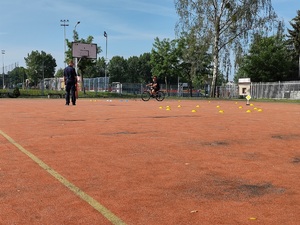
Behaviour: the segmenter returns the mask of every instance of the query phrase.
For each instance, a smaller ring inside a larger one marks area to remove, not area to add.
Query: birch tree
[[[231,68],[231,54],[233,54],[237,57],[243,54],[243,48],[248,41],[251,34],[261,31],[269,31],[272,27],[272,23],[275,19],[276,15],[272,7],[271,0],[174,0],[177,13],[179,16],[179,21],[176,27],[177,33],[189,33],[190,30],[195,29],[198,33],[198,37],[204,42],[210,44],[210,50],[213,56],[213,72],[210,96],[213,97],[215,96],[216,85],[220,69],[220,65],[223,65],[222,72],[229,74],[228,70]]]

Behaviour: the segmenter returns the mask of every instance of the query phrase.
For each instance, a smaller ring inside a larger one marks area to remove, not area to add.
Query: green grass
[[[19,99],[20,98],[48,98],[48,94],[53,95],[58,94],[63,96],[66,92],[64,90],[60,91],[50,90],[44,90],[44,91],[37,89],[19,89],[20,93]],[[122,94],[107,92],[91,92],[85,91],[87,92],[80,91],[79,94],[79,98],[134,98],[138,97],[138,95],[130,94]],[[8,93],[12,94],[14,90],[12,89],[6,90],[0,89],[0,94],[5,94],[0,96],[5,97],[7,93]]]

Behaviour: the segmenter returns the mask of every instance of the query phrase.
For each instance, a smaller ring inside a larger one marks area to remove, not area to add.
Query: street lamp
[[[73,38],[75,42],[75,40],[76,28],[79,23],[80,25],[80,21],[78,21],[75,26],[74,29],[74,35]]]
[[[0,51],[2,52],[2,55],[3,67],[2,79],[4,80],[2,80],[3,84],[2,82],[3,86],[3,89],[5,89],[4,78],[4,58],[5,50]]]
[[[59,21],[63,24],[60,25],[64,27],[64,63],[66,67],[66,26],[69,26],[69,20],[67,20],[63,19],[65,20],[61,20]]]
[[[107,89],[107,80],[106,82],[107,74],[107,67],[106,69],[107,65],[106,67],[107,59],[107,40],[108,36],[105,30],[104,32],[104,36],[106,39],[106,52],[105,67],[105,92]]]

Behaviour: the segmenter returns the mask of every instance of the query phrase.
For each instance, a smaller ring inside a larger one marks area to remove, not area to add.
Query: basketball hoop
[[[82,58],[93,59],[97,59],[97,44],[90,44],[74,42],[72,44],[72,57],[75,58]]]

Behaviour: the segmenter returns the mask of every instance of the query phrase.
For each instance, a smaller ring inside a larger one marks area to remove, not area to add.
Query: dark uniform
[[[155,85],[153,88],[153,89],[156,92],[160,90],[160,85],[159,82],[157,80],[152,83],[152,85]],[[156,85],[155,84],[156,84]]]
[[[70,96],[71,98],[73,106],[74,105],[76,105],[76,99],[75,95],[77,79],[77,75],[75,70],[73,67],[73,63],[70,63],[69,66],[64,69],[64,78],[66,89],[66,105],[69,105],[70,101]]]

